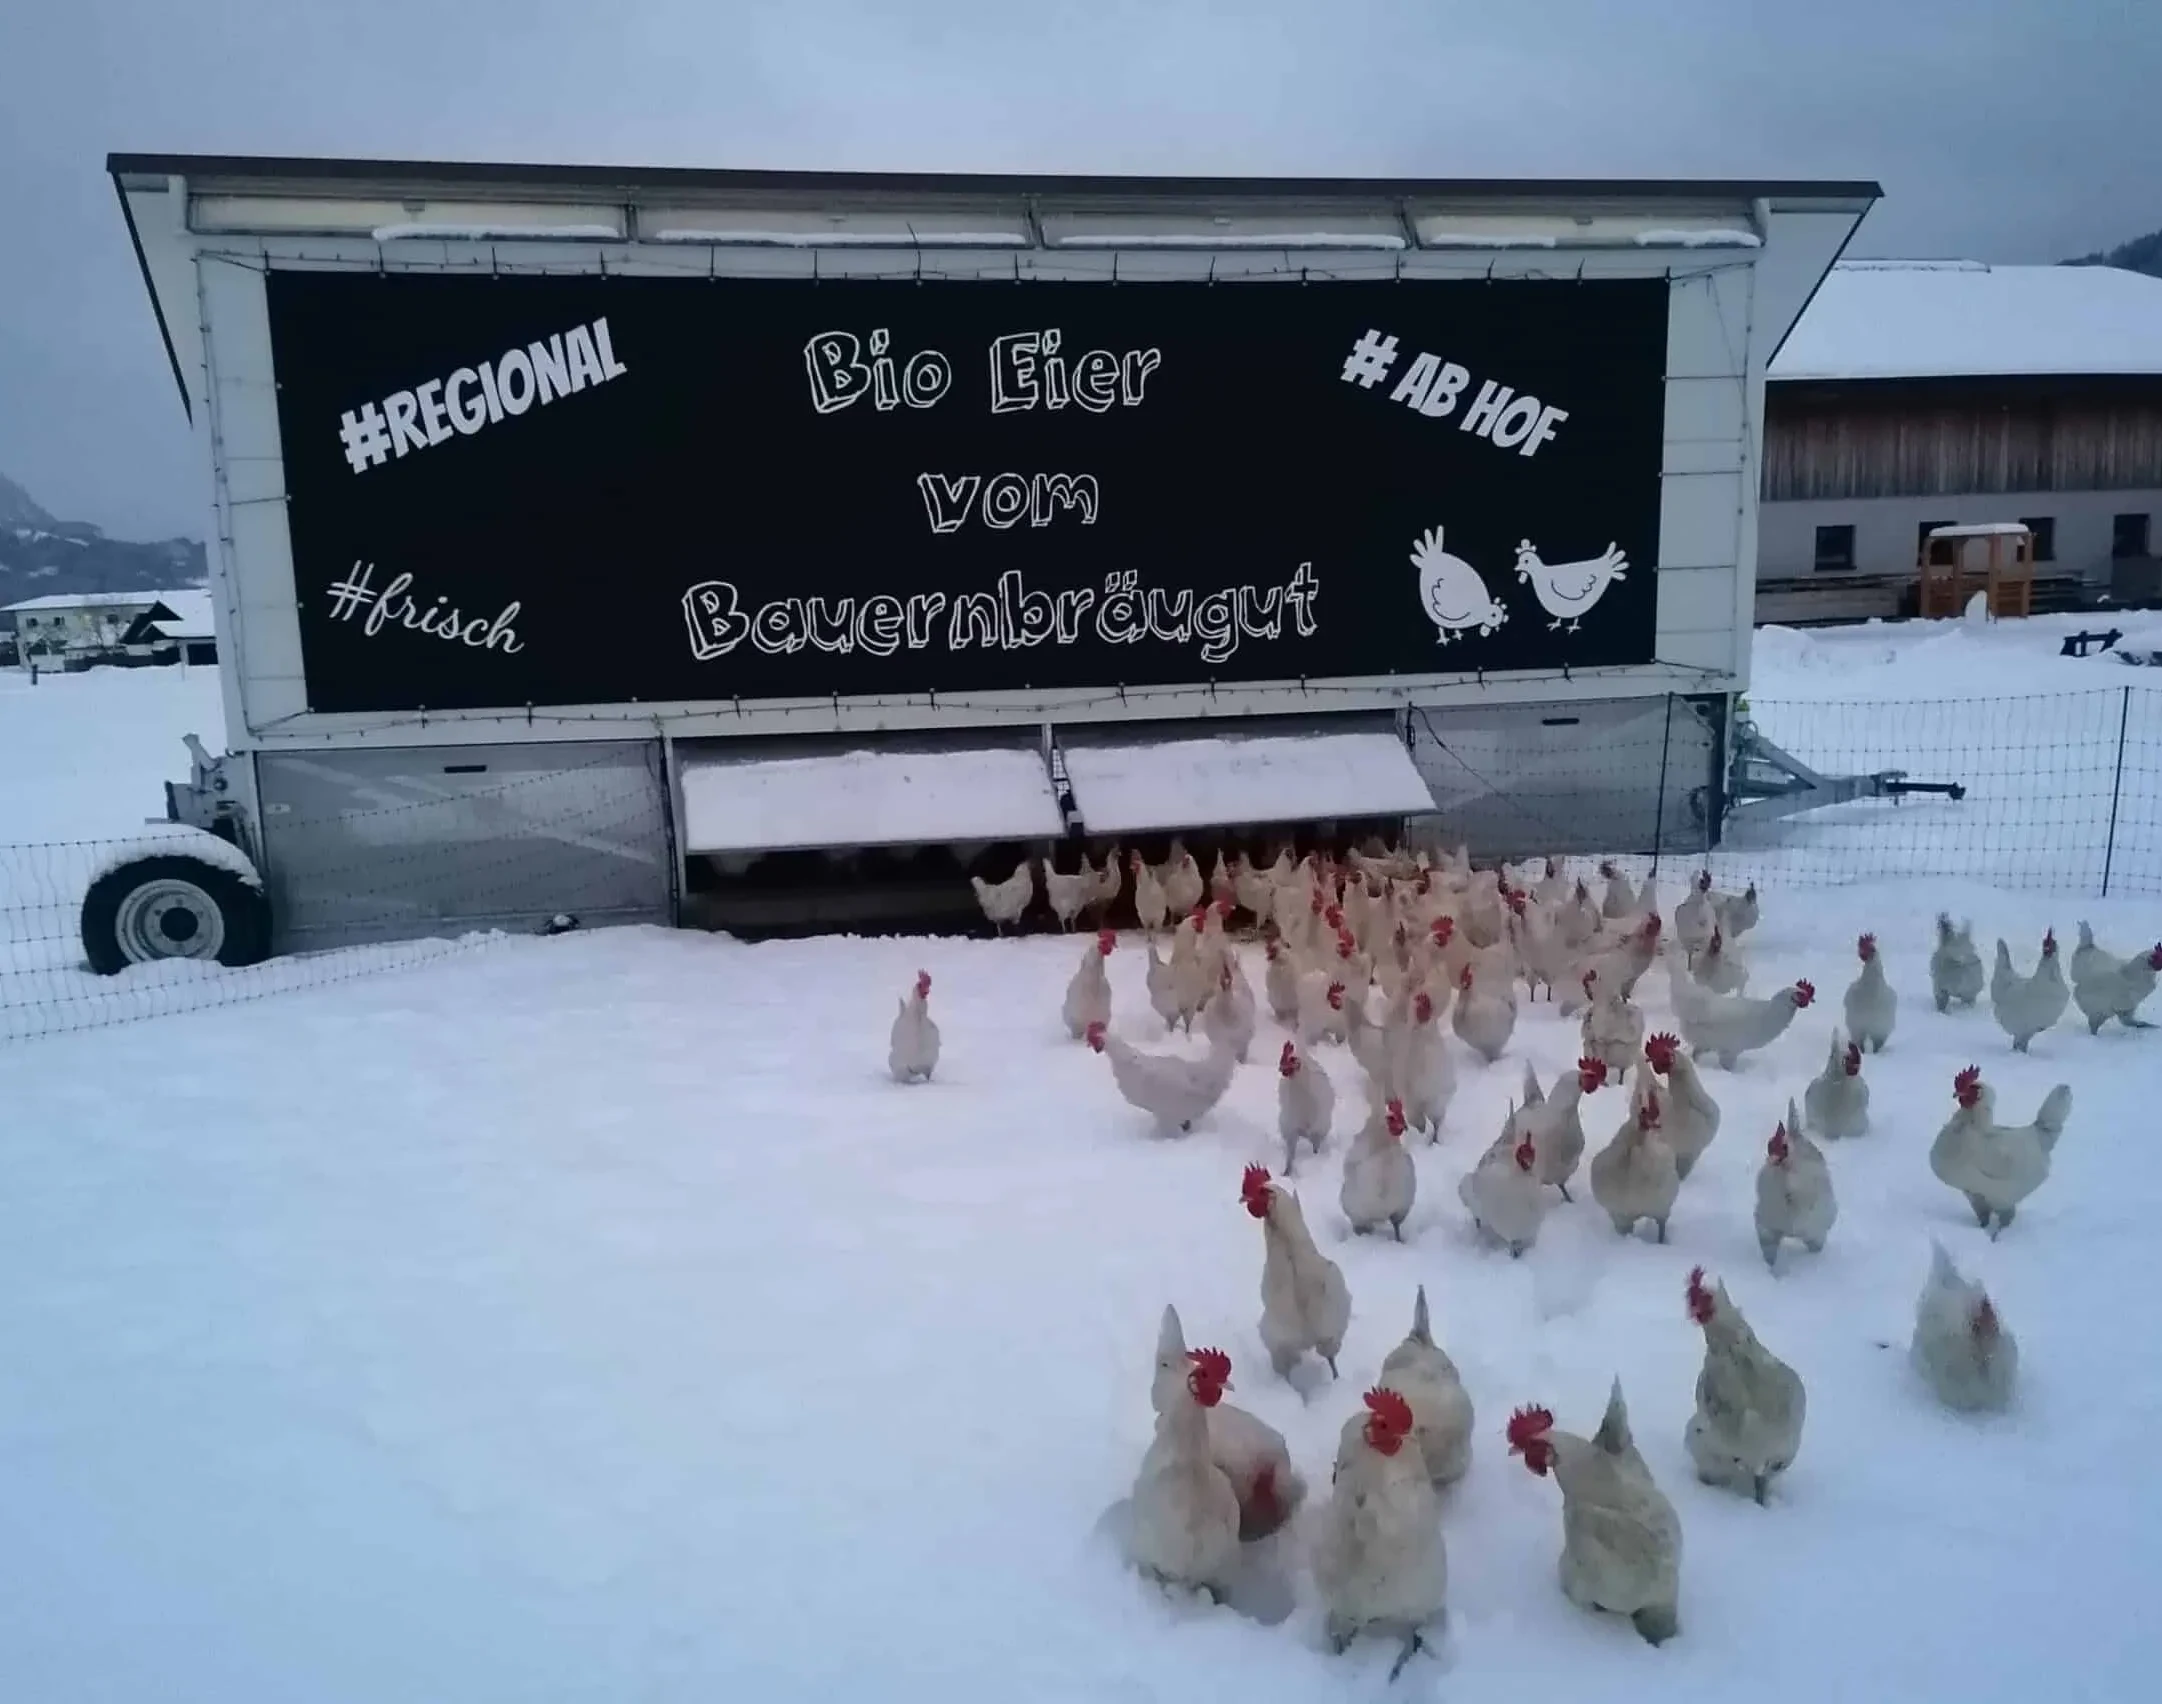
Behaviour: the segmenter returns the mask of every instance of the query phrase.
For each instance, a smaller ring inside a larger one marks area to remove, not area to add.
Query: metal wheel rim
[[[225,924],[221,910],[210,894],[194,883],[177,878],[160,878],[133,889],[121,900],[114,925],[120,950],[131,964],[170,959],[214,959],[225,943]]]

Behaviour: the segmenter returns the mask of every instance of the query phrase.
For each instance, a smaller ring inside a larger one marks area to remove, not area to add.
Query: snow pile
[[[1575,1027],[1531,1008],[1499,1065],[1470,1062],[1402,1244],[1348,1237],[1334,1204],[1344,1133],[1365,1110],[1341,1048],[1321,1055],[1345,1092],[1337,1142],[1298,1181],[1309,1219],[1355,1295],[1341,1382],[1301,1395],[1271,1376],[1256,1336],[1260,1235],[1236,1199],[1243,1164],[1275,1161],[1272,1025],[1223,1106],[1186,1141],[1155,1140],[1056,1016],[1077,943],[827,939],[756,946],[643,928],[529,941],[352,987],[14,1050],[0,1135],[0,1436],[3,1440],[0,1667],[20,1697],[357,1701],[402,1698],[1234,1697],[1246,1704],[1376,1696],[1391,1649],[1323,1655],[1311,1587],[1282,1627],[1164,1601],[1089,1540],[1147,1444],[1149,1359],[1163,1302],[1234,1358],[1237,1399],[1283,1431],[1320,1491],[1340,1423],[1405,1329],[1419,1282],[1479,1410],[1472,1471],[1446,1503],[1453,1618],[1438,1657],[1406,1671],[1405,1697],[1716,1700],[1809,1704],[1886,1688],[1914,1697],[2138,1696],[2162,1649],[2139,1595],[2162,1561],[2162,1483],[2140,1468],[2162,1419],[2162,1364],[2118,1323],[2148,1286],[2162,1150],[2134,1140],[2162,1084],[2154,1038],[2054,1030],[2016,1060],[1984,1013],[1938,1017],[1925,998],[1926,912],[1949,897],[2024,944],[2076,914],[2036,901],[1915,887],[1850,890],[1768,910],[1751,941],[1760,989],[1808,973],[1825,999],[1739,1075],[1710,1074],[1725,1126],[1682,1197],[1669,1247],[1618,1239],[1589,1202],[1558,1207],[1521,1263],[1477,1249],[1453,1185],[1499,1126],[1528,1054],[1548,1082],[1577,1052]],[[1504,1454],[1509,1407],[1536,1399],[1587,1431],[1620,1372],[1644,1452],[1685,1523],[1682,1636],[1658,1652],[1568,1606],[1555,1586],[1559,1496]],[[1904,1000],[1892,1051],[1868,1064],[1877,1130],[1831,1151],[1843,1212],[1828,1249],[1767,1276],[1753,1247],[1751,1180],[1773,1121],[1819,1063],[1858,931],[1875,927]],[[1693,1483],[1681,1443],[1702,1345],[1681,1304],[1695,1262],[1725,1279],[1764,1341],[1810,1381],[1808,1432],[1768,1511]],[[2014,1118],[2062,1076],[2080,1096],[2052,1179],[1996,1245],[1925,1166],[1955,1070],[1978,1056]],[[1977,1425],[1933,1409],[1903,1354],[1933,1235],[1989,1287],[2023,1346],[2025,1393],[2012,1416]],[[946,1053],[932,1085],[900,1090],[880,1070],[891,1001],[920,965],[934,971]],[[1111,961],[1120,1031],[1159,1046],[1132,940]],[[2162,934],[2154,907],[2092,910],[2116,945]],[[1595,1144],[1620,1120],[1621,1097],[1602,1091],[1585,1108]]]
[[[723,745],[710,755],[686,756],[681,768],[684,844],[694,852],[934,841],[1057,838],[1065,829],[1043,758],[1034,749],[860,750],[805,757],[738,758]]]
[[[1191,825],[1279,822],[1426,813],[1434,809],[1432,796],[1402,744],[1391,733],[1361,732],[1294,736],[1264,735],[1123,743],[1072,743],[1062,747],[1075,800],[1090,832],[1102,834]]]
[[[34,686],[26,671],[0,669],[0,838],[10,843],[85,840],[138,834],[147,820],[164,817],[164,782],[187,778],[190,763],[180,736],[195,731],[213,753],[225,749],[225,728],[217,669],[168,667],[133,669],[100,668],[77,674],[42,672]]]
[[[149,831],[126,839],[102,842],[89,868],[88,882],[92,883],[122,866],[140,859],[164,856],[186,856],[235,876],[259,891],[264,884],[251,859],[235,845],[216,835],[185,824],[167,823],[151,825]]]

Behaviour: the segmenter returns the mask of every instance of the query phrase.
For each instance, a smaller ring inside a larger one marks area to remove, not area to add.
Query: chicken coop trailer
[[[219,906],[265,904],[278,950],[558,919],[773,924],[971,903],[960,873],[1161,836],[1428,827],[1485,853],[1642,847],[1720,792],[1730,699],[1747,684],[1764,368],[1879,190],[1870,183],[1244,180],[798,173],[115,155],[108,163],[213,490],[212,585],[228,744],[169,789],[168,814],[232,841],[265,883],[187,882],[162,857],[135,927],[121,957],[200,952],[262,930],[220,927]]]

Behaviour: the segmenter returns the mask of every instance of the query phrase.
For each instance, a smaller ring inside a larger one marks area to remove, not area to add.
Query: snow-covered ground
[[[1531,1008],[1495,1067],[1457,1055],[1463,1084],[1402,1245],[1350,1239],[1335,1206],[1341,1145],[1300,1171],[1306,1212],[1355,1296],[1341,1382],[1299,1392],[1272,1377],[1256,1336],[1261,1235],[1236,1198],[1243,1164],[1275,1161],[1272,1024],[1222,1107],[1185,1140],[1157,1140],[1056,1017],[1079,941],[822,940],[756,945],[645,928],[501,942],[421,967],[165,1020],[0,1047],[0,1697],[75,1700],[927,1699],[1377,1698],[1392,1651],[1324,1655],[1310,1585],[1282,1626],[1163,1602],[1091,1537],[1147,1444],[1149,1359],[1162,1304],[1233,1356],[1235,1397],[1283,1430],[1318,1492],[1341,1424],[1402,1332],[1420,1282],[1479,1410],[1474,1467],[1446,1504],[1453,1620],[1437,1657],[1411,1666],[1389,1696],[1595,1700],[2141,1697],[2162,1667],[2162,1629],[2140,1606],[2162,1559],[2162,1363],[2136,1310],[2152,1279],[2162,1166],[2146,1110],[2162,1092],[2162,1041],[2063,1025],[2015,1057],[1986,1012],[1938,1016],[1927,1002],[1928,915],[1946,905],[2020,945],[2086,917],[2121,951],[2162,935],[2162,905],[1916,879],[1775,892],[1749,945],[1759,993],[1807,974],[1821,998],[1768,1053],[1713,1081],[1724,1129],[1677,1208],[1669,1247],[1617,1239],[1588,1201],[1558,1209],[1521,1263],[1474,1245],[1454,1185],[1501,1123],[1528,1057],[1548,1083],[1578,1052],[1574,1026]],[[1588,1432],[1618,1372],[1650,1463],[1686,1532],[1681,1638],[1656,1651],[1560,1598],[1558,1491],[1506,1456],[1500,1425],[1524,1401]],[[1765,1273],[1751,1234],[1752,1176],[1775,1118],[1819,1066],[1862,929],[1875,929],[1904,1002],[1890,1053],[1868,1064],[1877,1128],[1830,1153],[1843,1210],[1827,1250]],[[1702,1261],[1811,1388],[1803,1451],[1766,1510],[1694,1484],[1680,1443],[1701,1348],[1681,1291]],[[2063,1079],[2078,1097],[2053,1178],[1994,1245],[1925,1164],[1957,1068],[1978,1060],[2014,1120]],[[1934,1409],[1903,1354],[1933,1235],[1991,1289],[2024,1354],[2016,1411],[1979,1423]],[[180,717],[144,706],[140,756],[93,702],[173,671],[70,679],[115,789],[178,774]],[[881,1072],[892,1003],[919,966],[933,971],[946,1054],[933,1084],[902,1090]],[[1158,1046],[1132,939],[1112,959],[1119,1032]],[[1773,637],[1757,674],[1759,707],[1806,696]],[[1328,1048],[1343,1133],[1364,1110],[1349,1060]],[[0,810],[34,788],[0,740]],[[1612,1091],[1586,1106],[1595,1145],[1622,1116]],[[105,832],[128,833],[147,809],[126,796]],[[90,784],[51,818],[93,822]],[[2135,670],[2065,662],[2106,689]],[[1669,1012],[1658,972],[1643,985],[1655,1025]]]

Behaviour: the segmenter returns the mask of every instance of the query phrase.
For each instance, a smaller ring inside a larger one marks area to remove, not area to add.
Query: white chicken
[[[1226,1046],[1213,1042],[1203,1059],[1146,1053],[1107,1033],[1104,1024],[1091,1024],[1085,1033],[1090,1048],[1109,1057],[1116,1086],[1130,1105],[1151,1115],[1162,1131],[1187,1131],[1222,1099],[1235,1069],[1235,1057]]]
[[[1789,1028],[1796,1013],[1814,1001],[1815,987],[1805,979],[1767,998],[1711,994],[1684,972],[1672,976],[1673,1002],[1681,1030],[1698,1058],[1708,1058],[1730,1071],[1737,1069],[1743,1056],[1770,1045]]]
[[[1070,1035],[1077,1040],[1084,1039],[1091,1025],[1108,1025],[1111,1013],[1111,994],[1106,965],[1117,944],[1116,933],[1107,929],[1099,932],[1083,955],[1066,989],[1062,1006],[1062,1017]]]
[[[1173,960],[1159,955],[1153,935],[1144,933],[1145,989],[1152,1009],[1165,1025],[1167,1033],[1178,1028],[1183,1016],[1180,981]]]
[[[1928,963],[1935,1008],[1943,1014],[1953,1002],[1970,1008],[1978,1002],[1985,985],[1983,966],[1973,943],[1971,922],[1955,924],[1947,913],[1936,915],[1936,943]]]
[[[1587,1001],[1580,1024],[1581,1056],[1599,1059],[1611,1074],[1619,1075],[1635,1066],[1644,1042],[1646,1023],[1644,1013],[1620,989],[1603,986],[1595,969],[1583,973],[1582,989]]]
[[[2000,937],[1996,947],[1996,960],[1989,987],[1993,1016],[2011,1039],[2014,1052],[2027,1053],[2032,1039],[2058,1023],[2071,999],[2053,932],[2046,932],[2036,970],[2028,977],[2016,974],[2006,942]]]
[[[1750,882],[1741,896],[1721,895],[1715,897],[1719,928],[1730,941],[1737,941],[1757,925],[1760,919],[1760,907],[1756,885]]]
[[[1283,1528],[1296,1514],[1308,1489],[1292,1462],[1283,1436],[1245,1409],[1220,1400],[1205,1411],[1211,1458],[1230,1480],[1239,1504],[1239,1538],[1247,1544],[1265,1539]],[[1167,1304],[1160,1324],[1151,1397],[1156,1414],[1165,1414],[1186,1393],[1194,1368],[1214,1361],[1220,1350],[1187,1350],[1177,1310]]]
[[[1602,919],[1610,922],[1635,918],[1643,914],[1636,892],[1625,873],[1609,860],[1598,865],[1598,872],[1607,884],[1600,909]]]
[[[1459,1182],[1459,1196],[1484,1240],[1507,1248],[1512,1258],[1518,1258],[1535,1243],[1548,1204],[1539,1175],[1537,1145],[1519,1132],[1515,1146],[1505,1149],[1496,1143]]]
[[[1333,1651],[1340,1654],[1360,1635],[1372,1633],[1402,1642],[1391,1679],[1423,1645],[1423,1630],[1444,1612],[1447,1576],[1438,1498],[1414,1438],[1415,1416],[1404,1394],[1382,1385],[1365,1393],[1364,1413],[1344,1422],[1329,1497],[1319,1515],[1311,1555],[1311,1571],[1325,1610],[1325,1632]]]
[[[1451,1024],[1458,1038],[1488,1064],[1498,1059],[1510,1041],[1519,1009],[1514,987],[1497,979],[1480,977],[1475,966],[1467,963],[1458,976],[1459,993],[1451,1014]]]
[[[1298,1034],[1309,1046],[1323,1041],[1346,1042],[1350,1020],[1345,1012],[1348,993],[1345,982],[1326,968],[1302,973],[1298,987]]]
[[[1265,939],[1264,993],[1272,1015],[1278,1022],[1295,1027],[1298,1021],[1299,966],[1296,959],[1278,936],[1272,934]]]
[[[2019,1208],[2048,1178],[2055,1149],[2068,1119],[2073,1097],[2069,1085],[2059,1084],[2048,1093],[2030,1126],[2000,1126],[1993,1121],[1994,1093],[1982,1081],[1978,1067],[1969,1067],[1953,1079],[1957,1109],[1935,1137],[1929,1156],[1931,1169],[1940,1181],[1964,1195],[1982,1228],[1994,1238],[2011,1224]]]
[[[1417,537],[1409,559],[1417,571],[1420,606],[1437,629],[1438,641],[1445,646],[1467,629],[1476,629],[1482,638],[1498,630],[1507,620],[1507,608],[1490,592],[1475,567],[1443,549],[1443,528],[1436,526]]]
[[[1678,1040],[1670,1034],[1658,1034],[1644,1044],[1644,1057],[1652,1072],[1665,1080],[1666,1091],[1660,1124],[1661,1135],[1673,1155],[1678,1178],[1685,1181],[1718,1132],[1722,1111],[1707,1089],[1693,1062],[1681,1052]]]
[[[1722,931],[1715,928],[1708,944],[1686,960],[1687,971],[1705,989],[1715,994],[1740,994],[1747,986],[1749,971],[1746,961],[1735,952]]]
[[[1662,1105],[1655,1077],[1640,1072],[1633,1087],[1631,1109],[1611,1141],[1591,1158],[1588,1172],[1593,1199],[1608,1216],[1618,1235],[1632,1236],[1639,1222],[1649,1219],[1654,1225],[1658,1242],[1666,1242],[1668,1221],[1678,1196],[1680,1180],[1676,1159],[1661,1130]]]
[[[1827,1138],[1846,1139],[1865,1133],[1869,1124],[1869,1086],[1861,1075],[1862,1051],[1858,1045],[1846,1042],[1836,1029],[1832,1035],[1825,1067],[1807,1086],[1803,1100],[1809,1127]]]
[[[1070,930],[1075,920],[1092,900],[1096,885],[1095,873],[1084,857],[1081,870],[1074,874],[1065,874],[1056,870],[1049,857],[1041,859],[1045,893],[1050,907],[1062,930]]]
[[[1434,1339],[1424,1285],[1417,1290],[1411,1327],[1405,1339],[1390,1351],[1382,1363],[1380,1383],[1401,1393],[1413,1408],[1414,1431],[1429,1477],[1437,1488],[1457,1482],[1468,1471],[1475,1412],[1455,1364]]]
[[[970,879],[984,917],[993,923],[995,932],[1002,934],[1005,927],[1018,924],[1034,896],[1034,870],[1025,857],[1012,875],[994,885],[973,874]]]
[[[1564,937],[1550,907],[1528,899],[1520,892],[1511,895],[1508,941],[1533,997],[1543,987],[1552,1000],[1557,985],[1572,972],[1575,956]]]
[[[1911,1363],[1940,1402],[1957,1412],[2000,1412],[2009,1407],[2017,1380],[2019,1360],[2018,1344],[1983,1287],[1964,1278],[1941,1243],[1933,1240],[1931,1269],[1919,1298],[1909,1352]]]
[[[1602,925],[1601,907],[1591,897],[1587,884],[1581,878],[1574,883],[1571,895],[1558,911],[1557,921],[1564,943],[1572,950],[1582,949],[1598,938]]]
[[[1256,929],[1268,926],[1272,915],[1275,884],[1270,871],[1256,867],[1242,850],[1232,870],[1232,895],[1237,906],[1251,914]],[[1284,862],[1288,870],[1288,854]]]
[[[1201,905],[1206,895],[1206,883],[1198,864],[1189,852],[1174,840],[1170,855],[1159,872],[1170,913],[1176,916],[1188,915]]]
[[[1807,1136],[1790,1098],[1787,1121],[1774,1130],[1756,1180],[1755,1229],[1766,1266],[1776,1272],[1779,1250],[1786,1240],[1798,1241],[1812,1253],[1820,1253],[1837,1216],[1837,1203],[1828,1165],[1821,1149]]]
[[[1763,1347],[1722,1284],[1707,1290],[1702,1266],[1690,1272],[1685,1296],[1690,1317],[1703,1329],[1706,1354],[1696,1382],[1696,1406],[1683,1438],[1700,1482],[1751,1495],[1760,1506],[1766,1503],[1770,1482],[1789,1467],[1799,1450],[1806,1412],[1806,1388],[1794,1369]]]
[[[1197,908],[1184,923],[1173,930],[1167,968],[1169,992],[1181,1026],[1190,1034],[1194,1021],[1218,989],[1218,958],[1207,932],[1209,913]]]
[[[1203,1008],[1201,1020],[1204,1033],[1212,1043],[1219,1043],[1228,1048],[1239,1063],[1245,1063],[1256,1026],[1256,1012],[1253,992],[1235,957],[1227,954],[1222,961],[1218,976],[1218,990]]]
[[[1630,995],[1641,978],[1660,957],[1662,924],[1657,914],[1650,914],[1633,924],[1621,939],[1582,960],[1570,979],[1572,985],[1578,983],[1586,972],[1596,972],[1599,989],[1618,990],[1625,996]],[[1574,1000],[1562,1007],[1563,1015],[1570,1015],[1574,1008]]]
[[[1694,878],[1684,899],[1676,906],[1674,916],[1674,937],[1684,952],[1693,956],[1707,946],[1717,927],[1717,911],[1711,895],[1712,883],[1711,873],[1705,869]]]
[[[1556,1187],[1564,1200],[1571,1200],[1568,1184],[1581,1160],[1587,1142],[1581,1119],[1581,1096],[1598,1091],[1608,1079],[1609,1069],[1603,1060],[1588,1055],[1580,1059],[1573,1070],[1562,1073],[1551,1096],[1541,1092],[1528,1063],[1526,1069],[1527,1098],[1510,1122],[1507,1135],[1516,1139],[1530,1138],[1538,1155],[1538,1177],[1542,1183]]]
[[[1154,867],[1146,863],[1138,850],[1129,854],[1129,869],[1132,880],[1136,916],[1143,930],[1152,935],[1162,928],[1171,908],[1164,886]]]
[[[1455,1071],[1433,998],[1423,987],[1413,994],[1406,1015],[1390,1037],[1392,1064],[1389,1074],[1389,1090],[1404,1104],[1408,1124],[1425,1132],[1430,1143],[1438,1140],[1456,1089]]]
[[[1092,871],[1087,907],[1093,922],[1101,927],[1108,909],[1119,899],[1123,887],[1122,868],[1116,846],[1106,850],[1100,870]],[[1084,869],[1089,868],[1084,856]]]
[[[1887,981],[1875,934],[1864,933],[1858,940],[1857,949],[1862,968],[1845,993],[1843,1003],[1846,1031],[1850,1039],[1874,1052],[1882,1052],[1896,1023],[1896,996]]]
[[[1230,1378],[1230,1361],[1219,1349],[1193,1351],[1187,1375],[1158,1413],[1153,1441],[1144,1456],[1130,1497],[1127,1542],[1131,1561],[1146,1576],[1164,1585],[1183,1587],[1221,1598],[1236,1566],[1240,1541],[1240,1506],[1234,1485],[1213,1457],[1206,1414],[1220,1402]]]
[[[931,973],[919,970],[910,993],[899,1000],[897,1013],[889,1033],[888,1071],[896,1082],[905,1084],[930,1080],[939,1059],[941,1037],[937,1024],[929,1015],[927,1002],[932,983]]]
[[[1249,1165],[1242,1175],[1241,1200],[1248,1213],[1262,1222],[1264,1244],[1259,1335],[1277,1374],[1286,1378],[1303,1355],[1312,1352],[1324,1359],[1333,1379],[1350,1316],[1350,1296],[1341,1268],[1321,1254],[1311,1236],[1295,1193],[1272,1181],[1266,1168]]]
[[[1565,1596],[1579,1607],[1627,1617],[1642,1638],[1656,1647],[1679,1631],[1678,1605],[1682,1536],[1677,1513],[1652,1478],[1632,1438],[1619,1379],[1615,1380],[1600,1428],[1590,1439],[1555,1430],[1552,1412],[1542,1407],[1522,1408],[1512,1414],[1506,1433],[1511,1453],[1521,1455],[1531,1473],[1554,1476],[1564,1499],[1560,1583]]]
[[[1333,1085],[1319,1061],[1301,1052],[1295,1039],[1284,1041],[1278,1064],[1278,1127],[1285,1153],[1284,1171],[1287,1177],[1293,1173],[1299,1147],[1304,1143],[1318,1156],[1327,1141],[1333,1120],[1335,1096]]]
[[[2136,1015],[2139,1005],[2153,992],[2162,964],[2162,942],[2144,952],[2120,959],[2095,945],[2089,925],[2079,924],[2080,944],[2072,956],[2073,998],[2093,1035],[2113,1018],[2129,1029],[2153,1027]]]
[[[1402,1102],[1392,1099],[1375,1108],[1346,1149],[1338,1201],[1355,1234],[1364,1234],[1387,1224],[1396,1240],[1402,1241],[1402,1225],[1415,1204],[1418,1178],[1415,1163],[1404,1145],[1405,1119]]]
[[[1519,582],[1529,582],[1542,608],[1551,616],[1549,631],[1578,632],[1580,619],[1591,611],[1611,584],[1627,578],[1627,555],[1612,541],[1600,556],[1559,564],[1545,564],[1527,539],[1517,546],[1516,572]]]

